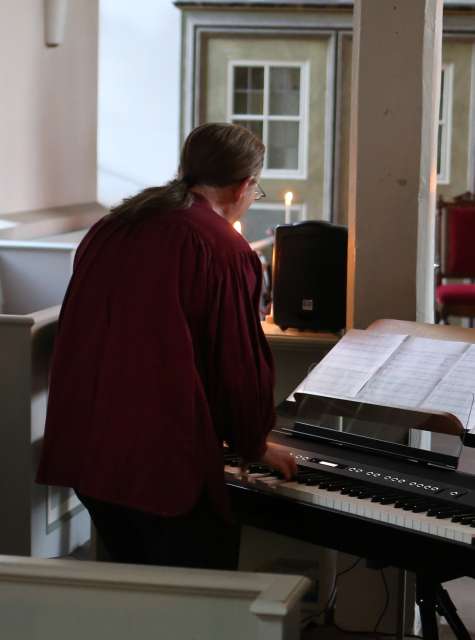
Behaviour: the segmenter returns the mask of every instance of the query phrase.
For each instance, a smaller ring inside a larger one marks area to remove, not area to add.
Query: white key
[[[416,513],[397,508],[393,505],[384,505],[365,499],[344,495],[338,492],[330,492],[315,486],[304,485],[293,481],[289,482],[279,480],[272,476],[256,478],[256,483],[266,487],[273,488],[277,493],[306,502],[345,512],[409,529],[424,532],[435,536],[459,541],[470,545],[475,535],[475,530],[469,526],[451,522],[449,518],[444,520],[428,516],[423,513]]]

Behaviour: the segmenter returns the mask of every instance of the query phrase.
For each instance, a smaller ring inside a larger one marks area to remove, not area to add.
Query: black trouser
[[[190,513],[174,517],[164,517],[100,501],[77,493],[79,498],[88,511],[108,555],[113,562],[217,569],[237,569],[239,551],[240,527],[228,524],[213,511],[204,495]]]

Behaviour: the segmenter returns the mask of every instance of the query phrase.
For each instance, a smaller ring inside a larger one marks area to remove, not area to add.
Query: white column
[[[364,328],[377,318],[393,318],[410,320],[431,321],[433,316],[433,247],[436,188],[436,150],[438,105],[440,85],[443,0],[354,0],[352,103],[350,149],[348,293],[348,327]]]

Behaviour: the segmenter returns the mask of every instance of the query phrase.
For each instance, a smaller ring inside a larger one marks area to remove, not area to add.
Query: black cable
[[[379,626],[383,618],[386,613],[389,603],[389,591],[386,578],[384,573],[384,569],[380,570],[385,590],[386,598],[384,606],[382,611],[378,619],[374,628],[373,632],[376,633]]]
[[[395,634],[378,632],[377,630],[388,608],[390,599],[388,586],[385,574],[384,573],[384,569],[381,569],[380,571],[384,586],[385,592],[385,602],[382,610],[372,631],[357,631],[347,630],[340,627],[334,623],[335,628],[343,633],[346,633],[358,635],[364,635],[374,637],[395,637]],[[413,636],[405,634],[405,637],[412,637],[417,638],[421,636]]]
[[[339,627],[334,621],[330,626],[343,633],[350,635],[357,635],[376,638],[385,637],[395,638],[396,633],[376,632],[386,612],[389,605],[389,591],[384,569],[380,569],[385,591],[385,603],[382,612],[380,614],[373,630],[364,631],[349,630]],[[351,566],[336,574],[333,589],[324,607],[317,613],[313,614],[302,620],[301,624],[304,626],[309,623],[312,619],[317,618],[327,611],[330,604],[335,596],[338,578],[356,567],[363,558],[358,558]],[[422,636],[404,633],[404,637],[419,640],[423,640]]]
[[[324,607],[318,612],[312,614],[306,618],[301,621],[301,624],[304,625],[311,621],[313,618],[317,618],[328,611],[328,608],[335,596],[337,585],[338,578],[356,567],[360,563],[363,558],[360,557],[353,563],[350,566],[336,574],[334,584],[332,590],[328,599]]]

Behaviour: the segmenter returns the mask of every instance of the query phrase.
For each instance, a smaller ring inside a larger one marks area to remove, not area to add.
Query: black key
[[[459,509],[458,510],[454,509],[449,515],[449,517],[452,521],[453,522],[455,517],[461,516],[468,515]],[[436,515],[435,517],[437,518],[438,516]]]
[[[376,495],[372,497],[371,501],[374,502],[382,503],[382,500],[386,498],[394,498],[394,502],[400,498],[400,494],[393,494],[385,492]]]
[[[371,496],[371,492],[368,490],[362,490],[355,496],[359,499],[365,499]]]
[[[317,472],[313,470],[309,470],[303,471],[298,470],[295,477],[304,479],[307,477],[313,477],[318,475],[321,476],[322,474]]]
[[[320,481],[319,484],[319,488],[323,489],[327,489],[327,487],[335,483],[332,480],[332,479],[325,478],[325,479]]]
[[[305,474],[305,475],[298,473],[297,473],[294,478],[296,482],[301,483],[305,483],[306,479],[311,478],[315,477],[314,476],[310,474]]]
[[[468,516],[475,518],[475,512],[473,511],[468,511],[466,512],[461,512],[457,514],[453,517],[451,519],[452,522],[460,522],[462,518],[470,517]]]
[[[401,497],[396,503],[395,506],[398,508],[404,508],[422,501],[427,501],[427,497],[421,498],[423,497],[411,497],[403,496],[405,497]]]
[[[420,505],[424,505],[424,511],[425,509],[429,503],[427,502],[427,498],[420,498],[419,500],[411,501],[413,502],[408,502],[402,506],[402,509],[408,511],[415,510],[413,509]]]
[[[460,510],[455,507],[451,506],[447,506],[443,507],[439,506],[438,507],[434,507],[428,510],[427,515],[431,517],[435,517],[441,519],[454,516]]]
[[[434,503],[430,502],[421,502],[423,503],[418,503],[413,506],[410,510],[414,512],[415,513],[423,513],[428,511],[431,507],[435,506]]]
[[[311,467],[299,465],[297,465],[297,472],[300,473],[304,474],[307,473],[322,473],[321,469],[317,470]]]
[[[294,480],[301,484],[308,484],[309,482],[317,484],[321,481],[321,477],[316,474],[312,475],[307,475],[303,476],[297,475]]]
[[[399,498],[400,498],[400,494],[396,495],[390,496],[386,496],[379,500],[380,504],[386,505],[388,504],[392,504],[396,503]]]
[[[326,490],[332,492],[338,492],[347,485],[346,484],[346,483],[339,482],[336,482],[332,483],[328,483],[326,487]]]
[[[349,495],[351,490],[352,491],[358,488],[364,488],[360,485],[354,483],[350,481],[349,481],[344,485],[346,486],[342,487],[341,492],[344,495]]]
[[[321,478],[315,477],[317,478],[314,478],[310,477],[305,480],[303,484],[307,485],[308,486],[317,486],[321,482]]]
[[[471,525],[472,522],[475,522],[475,514],[468,516],[465,518],[461,518],[458,522],[463,525]]]
[[[255,473],[267,473],[270,471],[270,467],[266,465],[256,464],[250,464],[247,469],[248,473],[252,474]]]
[[[358,497],[361,492],[365,492],[366,493],[370,490],[365,486],[360,486],[362,485],[358,486],[354,486],[348,491],[348,495],[354,497]]]

